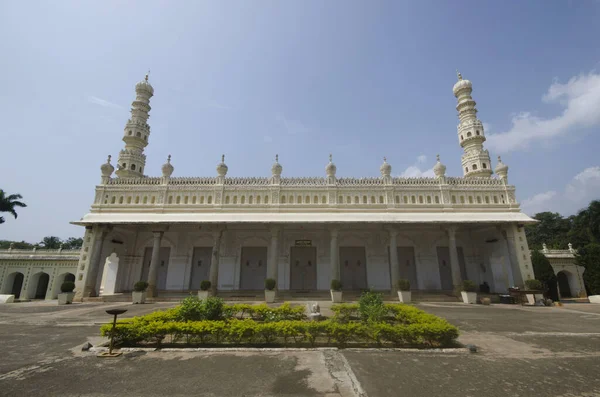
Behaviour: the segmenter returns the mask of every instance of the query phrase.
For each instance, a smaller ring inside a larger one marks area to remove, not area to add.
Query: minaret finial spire
[[[457,68],[456,71],[458,80],[462,80],[463,78],[462,79],[462,75],[458,70]]]
[[[436,156],[436,159],[439,163],[440,161],[440,156],[438,153]]]
[[[330,152],[329,157],[329,161],[332,162],[332,155]]]
[[[150,71],[149,69],[145,76],[145,81],[148,81],[149,77]]]
[[[222,161],[221,159],[222,163],[224,163],[225,156],[226,155],[222,154]]]
[[[275,159],[277,163],[278,161],[278,154],[276,154]]]

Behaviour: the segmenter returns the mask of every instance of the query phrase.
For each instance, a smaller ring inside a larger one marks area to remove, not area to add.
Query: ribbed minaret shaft
[[[148,75],[146,75],[144,80],[140,82],[136,85],[136,97],[132,104],[131,113],[131,117],[127,122],[124,131],[123,141],[125,142],[125,147],[119,154],[118,164],[116,173],[118,177],[124,178],[131,177],[142,177],[145,166],[146,157],[143,152],[148,143],[150,132],[150,126],[146,123],[149,117],[150,105],[150,99],[154,93],[153,88],[148,81]]]
[[[467,80],[463,80],[461,74],[458,72],[458,82],[454,85],[453,92],[458,101],[457,108],[460,122],[458,126],[458,136],[459,142],[464,151],[462,158],[463,173],[465,177],[490,177],[492,173],[491,163],[488,151],[483,148],[483,144],[486,139],[482,122],[477,117],[476,103],[471,96],[472,90],[472,86],[471,82]]]

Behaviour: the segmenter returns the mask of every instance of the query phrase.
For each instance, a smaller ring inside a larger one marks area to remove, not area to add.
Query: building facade
[[[463,177],[449,177],[438,156],[433,178],[401,178],[392,176],[392,168],[385,158],[377,178],[338,178],[331,155],[322,177],[286,178],[277,155],[269,177],[227,177],[228,169],[223,155],[213,177],[173,177],[174,167],[169,156],[160,177],[145,177],[145,147],[149,144],[151,132],[147,121],[154,90],[147,77],[136,85],[136,97],[122,137],[126,147],[119,154],[116,173],[110,157],[101,167],[101,177],[90,212],[74,224],[81,225],[86,229],[76,277],[76,299],[98,295],[100,288],[117,292],[130,291],[137,280],[149,281],[151,297],[166,291],[195,291],[203,280],[210,280],[215,290],[261,290],[267,277],[276,279],[278,289],[308,291],[329,289],[331,279],[340,279],[344,290],[394,290],[397,279],[409,279],[413,289],[450,291],[466,278],[478,283],[487,282],[493,291],[501,292],[534,276],[523,225],[533,220],[520,211],[513,186],[508,183],[508,167],[499,159],[493,171],[489,152],[484,149],[485,133],[472,96],[472,84],[460,75],[453,89],[459,117],[457,139],[464,152],[462,159]]]

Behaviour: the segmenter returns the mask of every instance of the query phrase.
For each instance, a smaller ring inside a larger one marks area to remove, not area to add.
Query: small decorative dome
[[[275,158],[275,162],[272,166],[272,175],[275,176],[280,176],[282,172],[282,167],[280,163],[278,161],[278,156],[277,154]]]
[[[171,155],[168,155],[167,163],[163,164],[162,169],[163,178],[164,177],[170,177],[172,174],[174,170],[174,168],[171,163]]]
[[[435,157],[437,157],[437,161],[433,168],[434,173],[436,176],[437,177],[445,177],[446,167],[445,165],[441,163],[439,154]]]
[[[496,174],[500,175],[505,174],[509,171],[508,170],[509,167],[501,161],[501,157],[499,155],[498,158],[498,162],[495,168],[495,170]]]
[[[136,91],[148,91],[150,94],[151,97],[154,93],[154,90],[151,84],[150,84],[148,80],[149,76],[149,71],[145,76],[144,80],[141,81],[136,84]]]
[[[330,154],[329,157],[329,162],[327,166],[326,167],[326,172],[328,176],[335,176],[336,174],[337,167],[335,165],[332,161],[332,154]]]
[[[224,153],[222,156],[221,163],[218,164],[216,168],[218,175],[222,177],[226,176],[228,169],[228,168],[224,161]]]
[[[102,176],[106,177],[110,177],[114,171],[114,166],[110,163],[111,159],[111,155],[108,155],[107,162],[101,165],[101,168]]]
[[[453,86],[453,91],[455,95],[456,96],[459,91],[466,88],[471,89],[472,89],[472,83],[468,80],[463,80],[462,76],[457,70],[458,82]]]
[[[384,161],[380,168],[381,175],[385,177],[386,176],[390,176],[391,174],[392,167],[391,166],[387,161],[386,157],[384,157]]]

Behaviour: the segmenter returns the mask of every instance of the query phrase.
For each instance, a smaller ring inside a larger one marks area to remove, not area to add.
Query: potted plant
[[[141,304],[145,303],[146,299],[146,291],[149,285],[147,282],[143,281],[139,281],[134,284],[134,290],[132,293],[132,298],[133,304]]]
[[[268,278],[266,279],[265,280],[265,301],[268,303],[273,303],[275,300],[276,290],[275,292],[276,282],[274,279]]]
[[[411,297],[410,284],[409,280],[405,279],[400,279],[397,281],[398,295],[400,302],[405,303],[410,303],[411,301]]]
[[[332,279],[331,282],[330,286],[331,298],[333,303],[341,303],[342,301],[342,285],[340,281],[336,279]]]
[[[476,285],[473,281],[469,280],[464,280],[462,284],[461,293],[462,299],[464,303],[473,304],[475,304],[477,299],[476,286]]]
[[[203,280],[200,285],[200,291],[198,291],[198,298],[202,300],[203,300],[207,299],[209,295],[209,291],[211,286],[211,282],[207,280]]]
[[[63,282],[60,288],[61,292],[58,296],[58,303],[59,305],[70,304],[73,302],[74,295],[75,283],[72,281],[67,281]]]
[[[543,300],[543,285],[541,281],[534,279],[529,279],[525,281],[525,285],[527,290],[526,296],[529,304],[534,305],[540,300]]]

